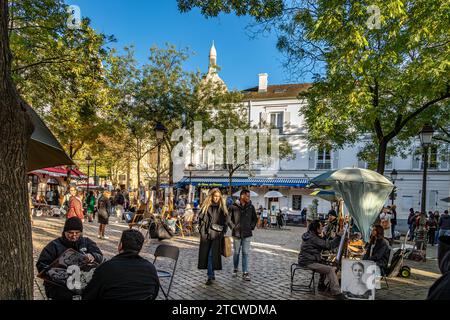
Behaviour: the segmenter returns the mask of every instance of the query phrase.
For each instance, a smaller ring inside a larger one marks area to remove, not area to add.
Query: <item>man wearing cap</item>
[[[336,234],[338,230],[338,224],[337,213],[333,208],[329,211],[328,216],[328,220],[324,228],[324,238],[327,239],[332,239],[336,237]]]
[[[93,262],[102,263],[104,259],[101,251],[98,247],[95,242],[88,238],[82,236],[83,228],[83,222],[77,217],[73,217],[66,220],[63,231],[62,236],[50,242],[42,251],[36,264],[37,269],[40,273],[46,269],[68,249],[72,249],[85,255],[86,261],[91,263]],[[47,297],[54,300],[72,300],[75,294],[65,287],[55,285],[46,281],[45,280],[44,284]]]

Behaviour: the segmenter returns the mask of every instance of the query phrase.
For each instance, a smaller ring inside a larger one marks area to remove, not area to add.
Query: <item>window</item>
[[[302,208],[302,196],[300,195],[293,195],[292,198],[292,209],[295,210],[301,210]]]
[[[283,129],[283,120],[284,122],[283,112],[277,112],[275,113],[270,113],[270,126],[275,128],[279,129],[280,133],[282,133]]]
[[[330,148],[319,148],[317,156],[317,160],[316,167],[317,170],[326,169],[331,169],[331,152]]]

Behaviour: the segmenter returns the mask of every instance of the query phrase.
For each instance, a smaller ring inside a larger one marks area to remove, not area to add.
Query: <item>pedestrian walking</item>
[[[435,242],[435,234],[437,226],[436,220],[434,215],[432,212],[429,216],[427,223],[428,233],[428,243],[432,244],[430,245],[433,246],[434,246]]]
[[[234,263],[233,276],[237,278],[238,272],[239,260],[241,251],[242,249],[242,264],[243,280],[250,281],[250,278],[248,270],[248,259],[251,241],[253,235],[252,232],[255,228],[257,223],[257,218],[256,211],[250,200],[250,191],[246,189],[241,191],[240,195],[240,199],[230,206],[229,211],[231,217],[231,221],[234,226],[232,230],[233,242],[234,249],[233,262]]]
[[[99,198],[98,203],[98,216],[97,214],[99,226],[98,238],[101,239],[109,239],[109,237],[105,236],[106,225],[108,225],[109,221],[109,214],[111,210],[110,195],[109,191],[104,190],[103,195]]]
[[[86,198],[86,207],[87,217],[89,222],[93,222],[93,216],[95,208],[95,204],[96,200],[93,191],[90,191],[88,196]]]
[[[69,209],[67,215],[67,219],[74,217],[78,217],[82,222],[84,220],[83,203],[81,197],[81,192],[77,191],[75,187],[73,186],[71,187],[70,188],[70,194],[71,196],[69,202]]]
[[[198,269],[207,269],[208,278],[205,285],[211,285],[215,278],[215,270],[222,270],[222,261],[221,256],[222,242],[228,226],[233,227],[225,202],[219,189],[213,188],[203,203],[199,216],[200,228],[200,241],[198,263]]]

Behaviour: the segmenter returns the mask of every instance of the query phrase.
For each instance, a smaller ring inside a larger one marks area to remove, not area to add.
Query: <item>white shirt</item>
[[[380,219],[383,220],[388,220],[389,222],[389,227],[388,229],[384,229],[384,237],[388,239],[392,239],[392,230],[390,220],[392,219],[392,215],[388,213],[384,213],[384,212],[380,214]]]

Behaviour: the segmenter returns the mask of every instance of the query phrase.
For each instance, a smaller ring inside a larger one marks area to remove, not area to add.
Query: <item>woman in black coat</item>
[[[203,203],[199,216],[200,232],[200,242],[198,264],[198,269],[208,269],[207,275],[208,277],[206,284],[210,285],[215,278],[214,270],[222,270],[222,263],[221,259],[222,245],[223,238],[227,230],[227,226],[233,227],[228,212],[225,201],[219,189],[216,188],[211,190],[208,196]]]

